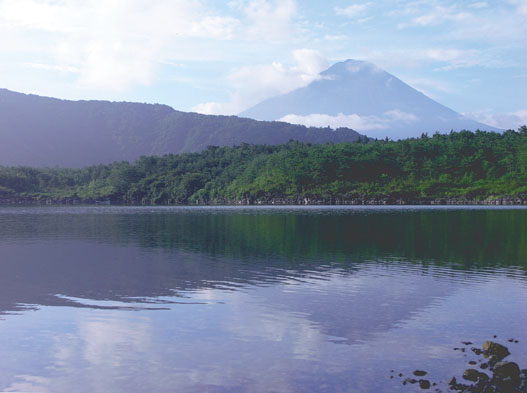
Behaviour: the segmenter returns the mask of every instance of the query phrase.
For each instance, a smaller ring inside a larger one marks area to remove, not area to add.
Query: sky
[[[236,114],[265,99],[306,85],[317,78],[318,73],[337,62],[349,59],[369,61],[446,106],[475,119],[500,128],[515,128],[527,123],[527,0],[480,1],[476,0],[354,1],[326,0],[0,0],[0,88],[66,99],[93,99],[167,104],[178,110],[214,114]]]

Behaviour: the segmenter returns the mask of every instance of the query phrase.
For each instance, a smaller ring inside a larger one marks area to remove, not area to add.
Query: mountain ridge
[[[261,144],[283,144],[291,139],[306,142],[316,143],[354,141],[362,136],[350,129],[331,130],[305,127],[282,122],[264,122],[232,116],[205,115],[178,111],[167,105],[87,100],[73,101],[14,92],[6,89],[0,89],[0,165],[80,167],[88,165],[105,164],[115,161],[134,161],[143,155],[162,155],[171,153],[198,152],[211,145],[224,146],[246,143]]]

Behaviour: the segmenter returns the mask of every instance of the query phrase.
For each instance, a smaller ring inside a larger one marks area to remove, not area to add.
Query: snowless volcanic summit
[[[474,121],[433,100],[389,73],[368,62],[352,60],[337,63],[320,74],[319,78],[305,87],[297,89],[289,93],[268,99],[246,110],[238,115],[259,120],[280,120],[292,123],[325,127],[349,127],[371,137],[382,138],[388,137],[395,139],[419,136],[423,133],[448,132],[452,130],[474,130],[499,131],[497,128]]]

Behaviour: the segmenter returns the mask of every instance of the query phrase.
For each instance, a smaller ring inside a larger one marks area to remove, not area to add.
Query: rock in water
[[[428,373],[425,371],[420,370],[416,370],[412,373],[416,376],[424,376]]]
[[[414,384],[418,382],[416,379],[411,378],[407,378],[403,381],[403,385],[406,385],[407,383]]]
[[[490,341],[485,341],[483,345],[483,349],[486,357],[494,356],[498,359],[501,360],[510,355],[508,348],[500,344]]]
[[[419,381],[419,385],[421,389],[429,389],[430,387],[431,386],[429,381],[424,379]]]
[[[463,374],[463,378],[467,380],[475,382],[481,380],[488,380],[489,378],[487,374],[478,371],[474,369],[467,369]]]
[[[516,379],[520,378],[521,374],[520,368],[516,363],[504,361],[505,362],[500,362],[495,365],[493,371],[495,376],[502,378],[507,378]]]

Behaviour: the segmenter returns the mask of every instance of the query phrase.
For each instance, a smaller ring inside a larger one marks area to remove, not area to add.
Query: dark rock
[[[475,365],[478,363],[475,361],[469,361],[468,363],[471,365]]]
[[[497,356],[493,355],[492,355],[488,357],[488,363],[491,369],[496,363],[497,363],[501,360]]]
[[[483,345],[483,347],[484,353],[486,357],[495,356],[499,361],[510,355],[508,348],[500,344],[490,341],[485,341]]]
[[[505,362],[500,362],[495,365],[493,370],[495,377],[504,378],[509,378],[516,379],[520,378],[521,371],[519,367],[516,363],[504,361]]]
[[[452,378],[449,383],[449,385],[456,385],[457,383],[457,381],[455,377],[452,377]]]
[[[416,376],[424,376],[428,373],[426,371],[420,370],[416,370],[412,373]]]
[[[403,385],[406,385],[407,383],[414,384],[418,382],[416,379],[411,378],[407,378],[403,381]]]
[[[521,382],[521,381],[517,379],[508,379],[504,380],[498,380],[494,381],[494,386],[496,387],[496,391],[502,393],[500,392],[511,393],[521,393],[516,389],[520,386]]]
[[[487,374],[478,371],[474,369],[467,369],[463,374],[463,378],[470,381],[475,382],[479,381],[480,380],[488,380],[489,378]]]
[[[495,388],[491,385],[487,385],[482,387],[481,388],[481,389],[476,391],[479,391],[483,393],[498,393]]]
[[[473,347],[472,349],[471,347],[472,353],[473,351],[476,355],[480,355],[484,352],[481,349]]]
[[[474,343],[467,341],[463,341],[462,344],[467,345],[471,345]]]
[[[480,366],[481,369],[486,369],[490,366],[486,363],[482,363]]]
[[[421,379],[423,380],[419,380],[419,385],[421,389],[429,389],[430,387],[431,386],[429,381],[427,380]]]

